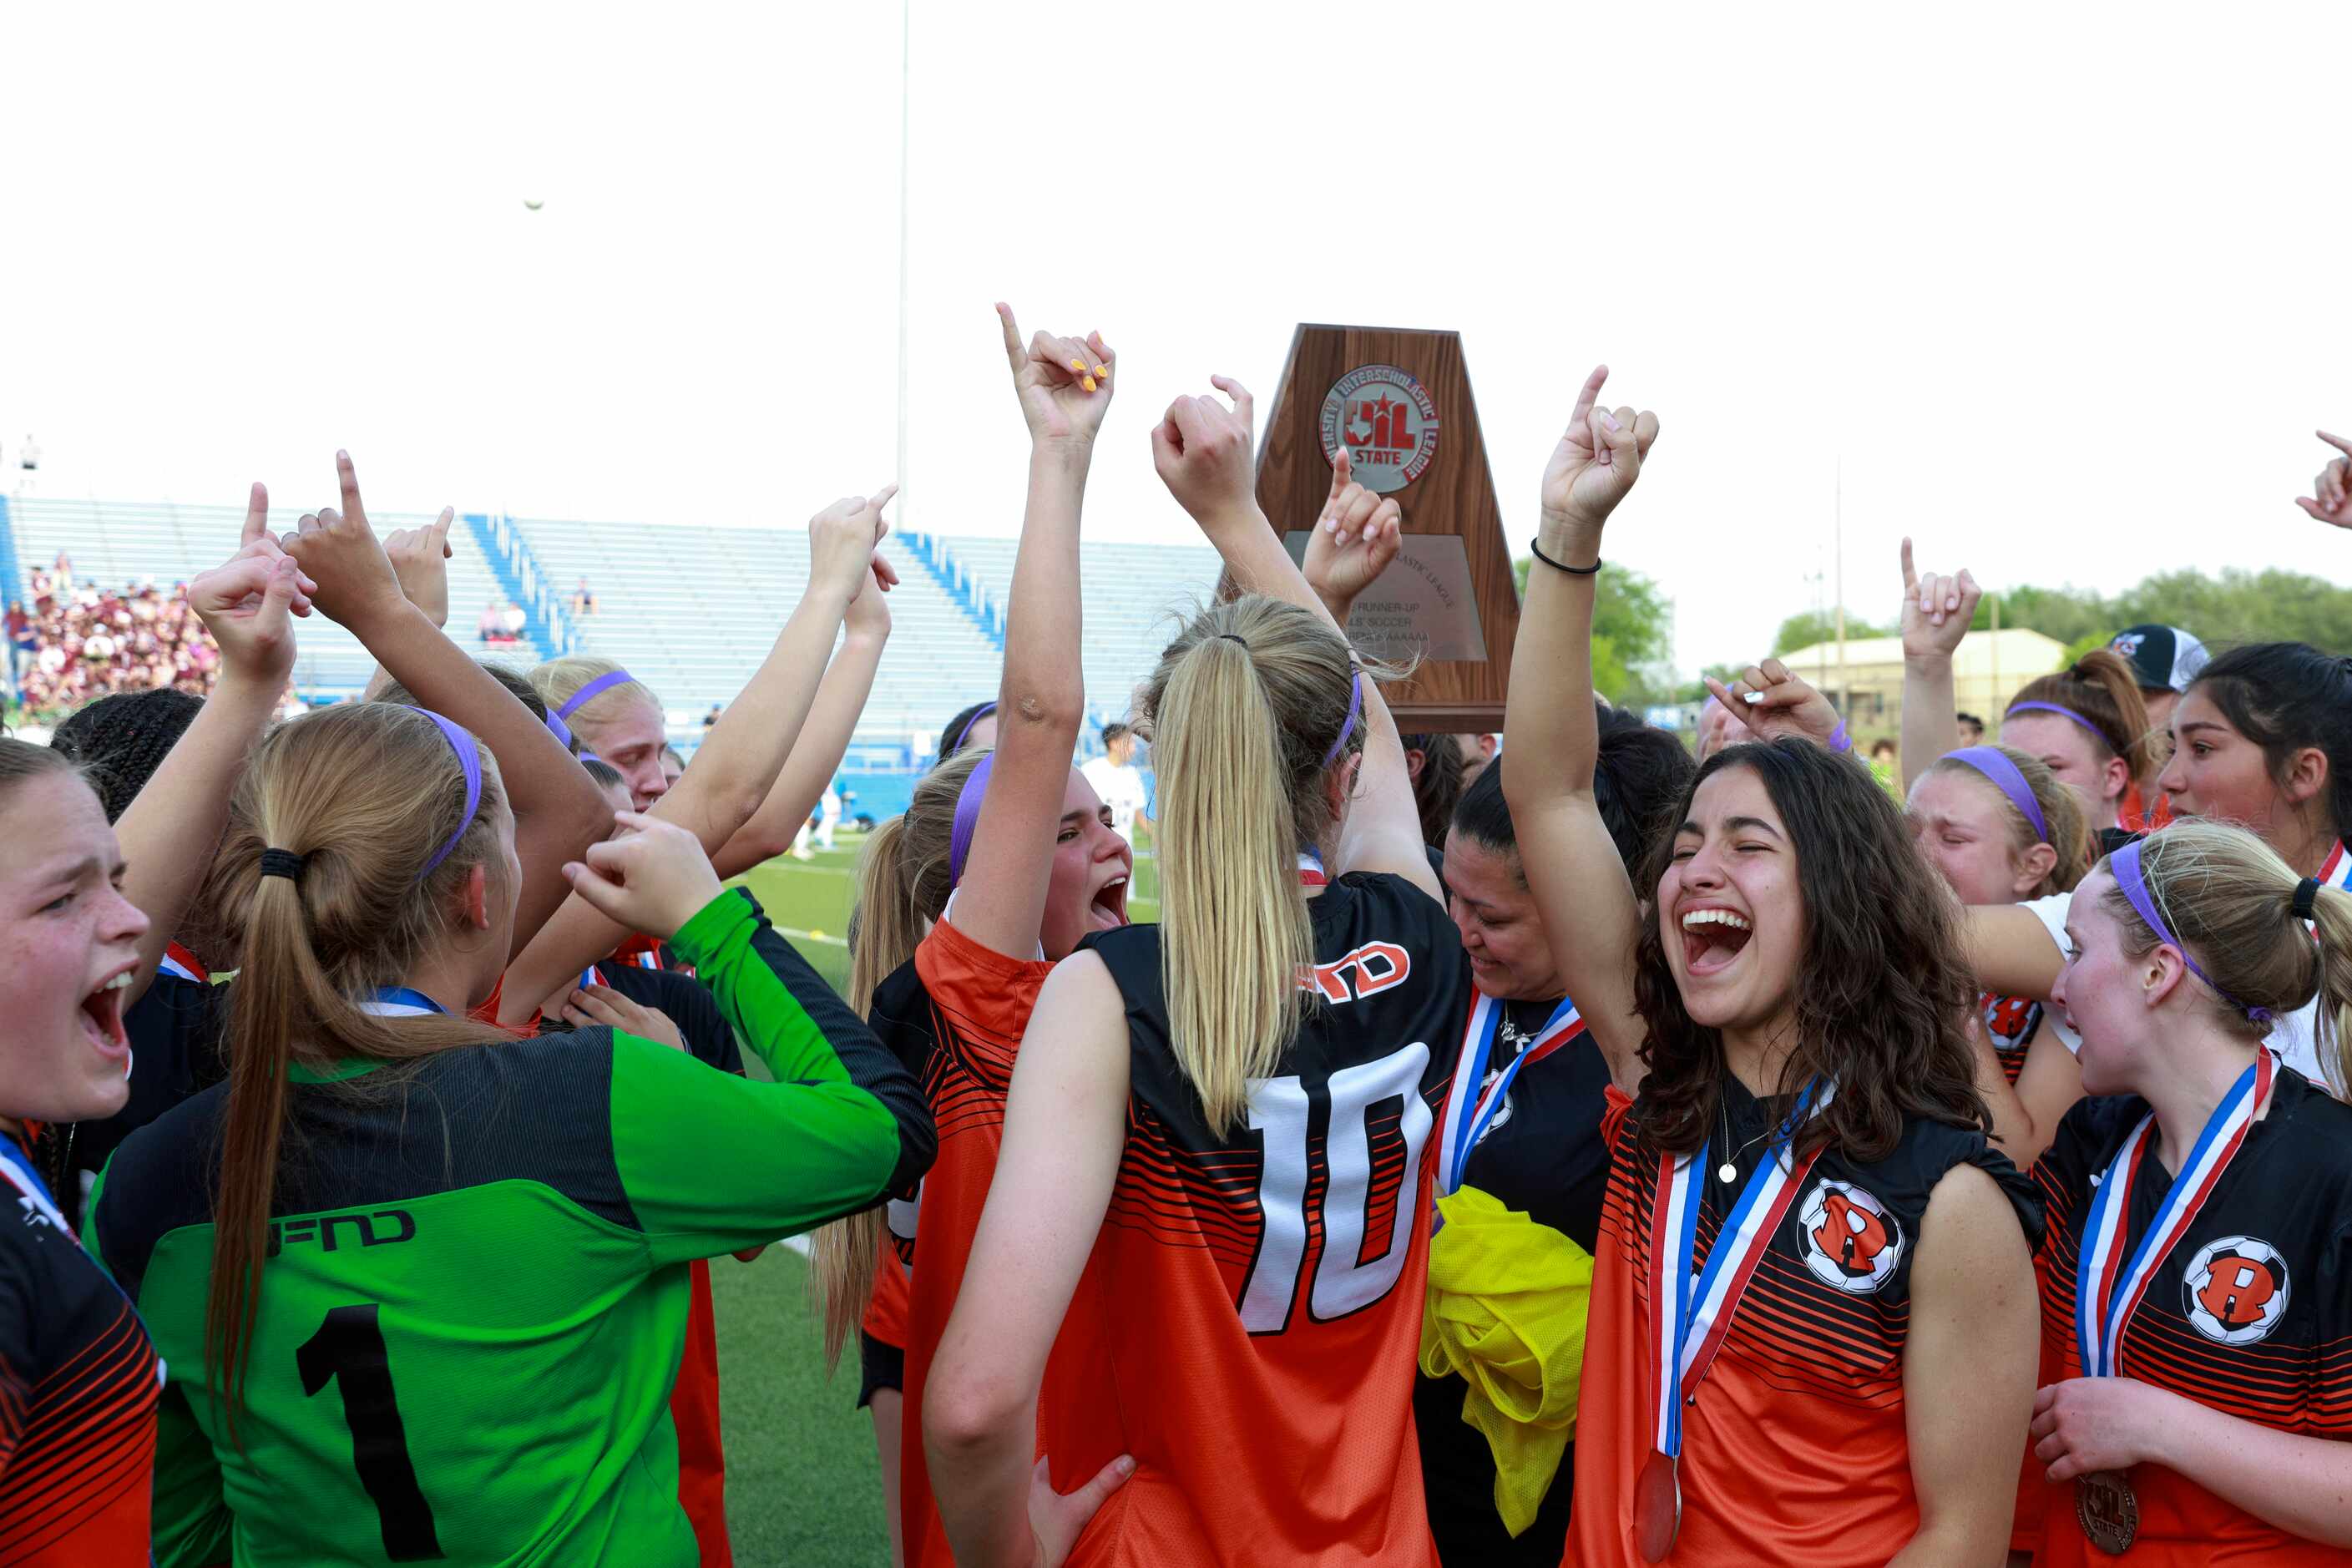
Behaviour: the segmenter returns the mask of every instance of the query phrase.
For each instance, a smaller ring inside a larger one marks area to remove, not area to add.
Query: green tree
[[[1676,689],[1671,669],[1673,605],[1654,580],[1623,567],[1605,565],[1597,581],[1592,644],[1594,690],[1612,703],[1635,706],[1675,700]],[[1516,584],[1523,603],[1530,559],[1515,562]]]
[[[1834,613],[1806,611],[1785,618],[1777,631],[1770,652],[1775,657],[1818,644],[1835,641],[1837,632]],[[1856,616],[1849,610],[1846,616],[1845,636],[1850,640],[1894,635],[1894,629],[1877,626]]]

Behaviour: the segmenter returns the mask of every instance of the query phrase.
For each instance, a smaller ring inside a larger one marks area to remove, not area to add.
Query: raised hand
[[[2345,455],[2332,459],[2315,479],[2315,498],[2297,498],[2297,503],[2311,516],[2336,527],[2352,529],[2352,442],[2323,430],[2315,432],[2320,439]]]
[[[1900,554],[1905,591],[1900,625],[1903,648],[1906,658],[1951,657],[1971,625],[1982,593],[1966,568],[1956,576],[1930,573],[1923,577],[1915,570],[1912,540],[1906,536],[1902,542]]]
[[[1097,331],[1082,340],[1037,332],[1024,349],[1012,308],[1003,301],[994,306],[1001,321],[1004,347],[1024,420],[1034,441],[1091,441],[1098,430],[1110,401],[1116,358]]]
[[[573,890],[596,910],[625,928],[667,940],[720,893],[720,883],[698,838],[683,826],[634,812],[617,812],[614,820],[629,831],[626,835],[590,845],[581,861],[567,862],[562,869]]]
[[[357,629],[404,601],[397,575],[365,516],[354,468],[347,453],[339,451],[336,458],[343,510],[326,508],[300,519],[297,530],[281,536],[284,548],[318,584],[311,595],[318,607],[337,623]]]
[[[270,559],[284,558],[285,552],[279,539],[268,530],[268,500],[266,486],[256,480],[249,492],[247,512],[242,527],[239,555],[257,553]],[[293,616],[308,617],[314,610],[310,595],[318,584],[298,569],[297,590],[289,607]]]
[[[1171,403],[1151,437],[1156,470],[1171,493],[1203,529],[1212,532],[1255,513],[1255,481],[1254,459],[1254,400],[1245,387],[1231,378],[1212,375],[1211,384],[1234,399],[1232,407],[1215,397],[1180,396]]]
[[[1594,533],[1637,481],[1642,464],[1660,431],[1655,414],[1622,406],[1612,413],[1596,403],[1609,374],[1603,364],[1591,373],[1580,394],[1569,423],[1548,464],[1542,482],[1541,503],[1545,526]]]
[[[454,554],[447,538],[455,516],[453,508],[445,507],[435,523],[415,530],[395,530],[383,543],[404,597],[437,626],[446,626],[448,611],[448,591],[446,562]]]
[[[1727,686],[1711,675],[1704,679],[1710,692],[1731,715],[1744,723],[1754,738],[1765,741],[1793,734],[1829,748],[1843,750],[1837,743],[1843,727],[1834,707],[1819,691],[1791,673],[1779,658],[1768,658],[1748,669]]]
[[[297,643],[290,622],[292,605],[304,580],[298,563],[269,542],[245,544],[226,563],[198,575],[186,589],[188,604],[220,648],[224,671],[278,691],[293,668]]]
[[[810,586],[823,585],[841,593],[845,606],[859,596],[878,561],[877,549],[890,528],[880,513],[896,493],[895,483],[868,497],[851,496],[839,499],[810,519]]]
[[[1307,581],[1335,618],[1344,626],[1349,606],[1393,561],[1401,546],[1401,508],[1394,499],[1378,495],[1352,479],[1352,458],[1343,446],[1333,460],[1333,480],[1330,493],[1307,543],[1301,569]]]

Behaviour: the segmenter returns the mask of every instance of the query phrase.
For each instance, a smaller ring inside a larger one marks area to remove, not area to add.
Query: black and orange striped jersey
[[[1122,1452],[1139,1468],[1097,1515],[1068,1560],[1073,1564],[1435,1563],[1421,1486],[1411,1401],[1423,1307],[1438,1120],[1472,999],[1456,930],[1436,900],[1394,875],[1343,875],[1310,902],[1316,967],[1300,981],[1315,992],[1303,1026],[1267,1078],[1255,1080],[1244,1124],[1214,1132],[1171,1050],[1158,926],[1136,926],[1088,937],[1124,996],[1130,1047],[1128,1138],[1104,1223],[1071,1306],[1071,1319],[1099,1325],[1108,1377],[1080,1406],[1057,1412],[1056,1484],[1072,1486]]]
[[[896,1194],[887,1209],[892,1243],[908,1273],[902,1327],[901,1537],[908,1568],[933,1568],[952,1561],[929,1481],[919,1416],[927,1373],[953,1309],[1001,1149],[1004,1107],[1018,1047],[1051,963],[1007,957],[966,935],[944,917],[922,941],[914,958],[877,985],[869,1016],[876,1033],[916,1076],[940,1131],[940,1151],[919,1190]],[[1037,1422],[1041,1445],[1051,1437],[1053,1394],[1061,1385],[1064,1342],[1073,1342],[1084,1325],[1069,1323],[1049,1364]]]
[[[1668,1563],[1825,1568],[1884,1564],[1916,1534],[1920,1519],[1909,1461],[1903,1376],[1911,1270],[1932,1191],[1959,1163],[1983,1167],[2011,1197],[2031,1244],[2040,1241],[2040,1206],[2031,1184],[1976,1131],[1916,1118],[1906,1120],[1895,1151],[1880,1162],[1853,1162],[1832,1145],[1812,1166],[1759,1261],[1717,1353],[1682,1416],[1681,1525]],[[1656,1358],[1649,1298],[1654,1208],[1662,1156],[1640,1133],[1642,1109],[1612,1086],[1604,1130],[1613,1162],[1595,1263],[1575,1446],[1574,1515],[1566,1561],[1591,1568],[1639,1563],[1633,1533],[1636,1478],[1654,1447]],[[1763,1102],[1727,1079],[1727,1118],[1740,1184],[1752,1173],[1787,1104]],[[1694,1265],[1704,1265],[1741,1189],[1717,1177],[1727,1147],[1713,1140],[1705,1153]]]
[[[150,1563],[152,1488],[162,1367],[131,1303],[82,1248],[24,1152],[12,1141],[0,1151],[0,1563],[15,1568],[125,1568]]]
[[[2006,1080],[2012,1086],[2016,1083],[2045,1013],[2043,1004],[2030,997],[1997,995],[1980,993],[1979,1005],[1982,1022]]]
[[[2352,1110],[2285,1067],[2277,1072],[2271,1102],[2154,1276],[2123,1334],[2116,1371],[2232,1416],[2303,1436],[2352,1441]],[[2049,1237],[2038,1257],[2045,1363],[2063,1379],[2083,1375],[2074,1318],[2081,1241],[2095,1184],[2149,1107],[2137,1096],[2083,1100],[2065,1117],[2034,1173],[2050,1209]],[[2130,1561],[2167,1568],[2226,1562],[2272,1565],[2342,1564],[2343,1552],[2286,1535],[2168,1468],[2144,1463],[2129,1472],[2140,1515]],[[2109,1561],[2087,1543],[2076,1517],[2072,1484],[2045,1485],[2040,1564],[2074,1565]],[[2141,1161],[2117,1246],[2136,1248],[2166,1195],[2172,1175],[2153,1158]]]

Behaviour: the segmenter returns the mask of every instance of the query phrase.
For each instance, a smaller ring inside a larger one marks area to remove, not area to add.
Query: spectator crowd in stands
[[[50,568],[36,568],[28,576],[29,601],[11,601],[6,611],[10,668],[22,706],[35,713],[63,710],[112,692],[175,688],[202,696],[218,664],[218,649],[200,621],[190,613],[183,584],[165,593],[150,580],[114,589],[100,587],[93,578],[75,583],[70,557],[61,552]]]

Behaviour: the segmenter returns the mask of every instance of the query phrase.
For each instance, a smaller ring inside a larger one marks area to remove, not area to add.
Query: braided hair
[[[81,767],[99,795],[109,823],[118,820],[202,709],[202,700],[173,688],[108,695],[81,708],[56,727],[51,742],[53,748]]]

